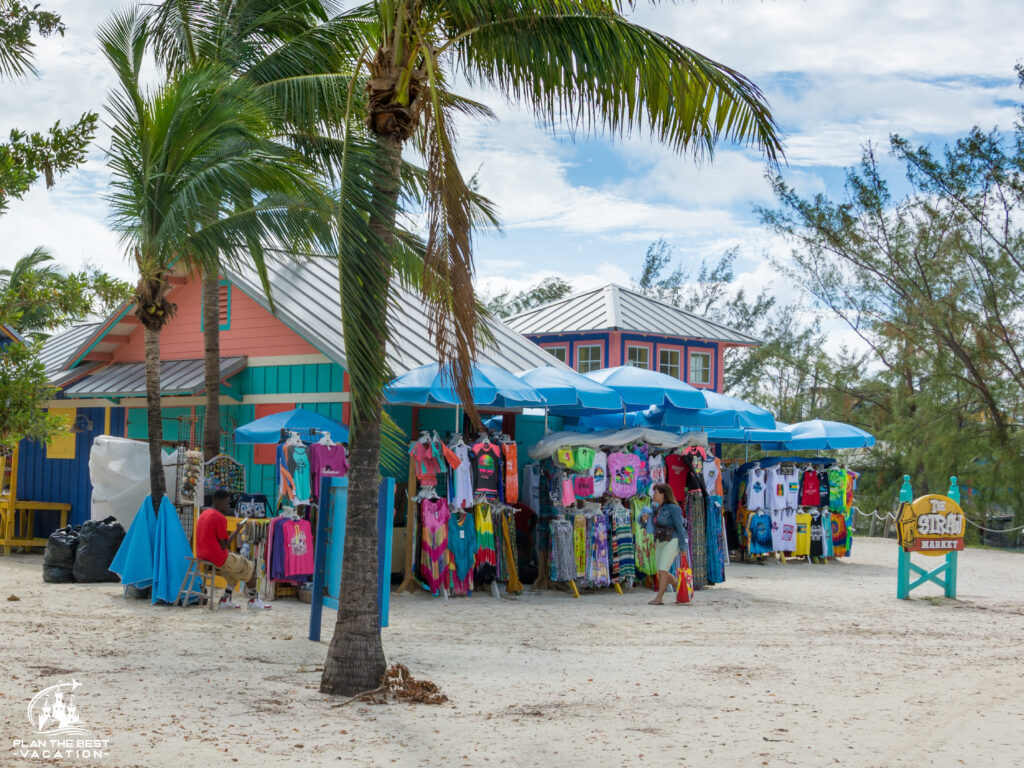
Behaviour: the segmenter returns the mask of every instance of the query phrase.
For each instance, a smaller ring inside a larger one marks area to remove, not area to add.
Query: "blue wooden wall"
[[[19,457],[17,493],[19,499],[65,503],[71,504],[69,523],[79,525],[90,518],[92,485],[90,481],[88,464],[90,450],[95,437],[105,433],[105,408],[77,408],[78,418],[87,417],[92,423],[91,429],[76,434],[75,459],[47,459],[45,445],[29,440],[22,440],[19,445]],[[59,523],[59,513],[36,512],[35,535],[44,536],[55,530]],[[124,408],[111,408],[110,435],[124,436],[125,416]]]

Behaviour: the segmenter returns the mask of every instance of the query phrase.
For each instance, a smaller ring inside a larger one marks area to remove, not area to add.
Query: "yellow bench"
[[[61,520],[59,528],[67,526],[71,505],[66,503],[32,501],[17,499],[18,451],[16,447],[10,457],[0,454],[0,489],[4,489],[0,496],[0,544],[4,555],[9,555],[13,547],[46,547],[47,538],[33,536],[35,511],[59,511]]]

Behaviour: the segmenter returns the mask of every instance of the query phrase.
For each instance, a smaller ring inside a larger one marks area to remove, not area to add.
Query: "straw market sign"
[[[912,502],[903,504],[897,518],[897,526],[900,545],[908,552],[918,552],[922,554],[935,556],[962,550],[964,545],[965,516],[959,504],[950,497],[932,494],[920,497]]]

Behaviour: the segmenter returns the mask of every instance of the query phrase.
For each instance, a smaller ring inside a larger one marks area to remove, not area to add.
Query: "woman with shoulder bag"
[[[666,483],[657,483],[652,488],[653,514],[641,516],[641,522],[646,524],[649,533],[653,533],[655,541],[655,557],[658,580],[658,596],[648,604],[662,606],[664,594],[670,585],[675,592],[678,581],[670,574],[670,569],[682,547],[687,546],[687,535],[680,507],[670,486]]]

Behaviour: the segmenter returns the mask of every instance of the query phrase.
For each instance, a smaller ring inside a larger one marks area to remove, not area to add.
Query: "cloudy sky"
[[[1024,54],[1019,31],[1024,27],[1024,2],[1007,0],[698,0],[638,8],[632,17],[744,73],[763,89],[786,138],[787,178],[804,192],[840,192],[844,167],[856,162],[865,141],[885,144],[893,131],[920,142],[943,143],[974,126],[1012,128],[1020,93],[1012,67]],[[485,96],[501,117],[497,123],[463,125],[459,154],[468,174],[478,169],[482,190],[497,203],[504,222],[504,237],[480,239],[476,252],[480,287],[488,291],[520,288],[555,273],[583,288],[633,278],[648,243],[661,236],[673,243],[678,259],[696,263],[739,245],[738,284],[754,288],[773,279],[765,254],[784,255],[787,249],[759,226],[751,206],[772,204],[759,154],[740,147],[721,146],[713,162],[700,167],[639,137],[616,142],[541,130],[523,110]],[[0,218],[0,266],[6,266],[38,244],[49,245],[69,267],[91,262],[127,278],[132,273],[106,223],[103,196],[108,177],[102,151],[107,136],[103,133],[84,167],[61,180],[54,191],[35,190]],[[95,43],[95,26],[119,3],[108,0],[47,0],[44,5],[63,14],[68,25],[66,38],[41,42],[38,48],[39,79],[0,86],[0,131],[43,128],[58,119],[70,120],[88,108],[101,111],[111,78]]]

